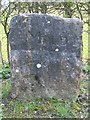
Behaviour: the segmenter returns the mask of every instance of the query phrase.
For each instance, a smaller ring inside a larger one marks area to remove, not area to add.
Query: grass
[[[70,117],[68,118],[74,117],[74,115],[72,111],[71,112],[71,107],[70,107],[68,102],[64,102],[63,100],[55,99],[57,98],[48,99],[40,98],[36,98],[31,101],[29,101],[26,99],[19,101],[21,100],[16,99],[12,99],[10,96],[10,94],[12,90],[12,83],[10,79],[7,79],[2,82],[2,109],[3,113],[2,114],[3,118],[35,118],[40,117],[44,118],[63,117]]]
[[[88,113],[86,110],[87,106],[87,99],[85,99],[85,96],[88,92],[88,87],[86,87],[90,81],[85,80],[81,81],[81,87],[79,92],[76,98],[72,99],[72,101],[66,101],[55,98],[48,99],[40,98],[36,98],[31,101],[26,100],[28,99],[21,100],[21,101],[17,99],[13,99],[10,97],[10,93],[12,89],[11,81],[8,79],[2,83],[2,93],[3,93],[2,97],[3,105],[2,103],[3,117],[6,118],[39,118],[37,117],[46,118],[77,118],[83,116],[83,117],[87,117]],[[81,99],[80,97],[81,95]]]
[[[11,93],[12,87],[12,83],[10,79],[5,80],[7,81],[3,81],[2,86],[2,98],[8,98],[10,93]]]
[[[48,99],[40,98],[36,98],[30,101],[29,101],[26,99],[19,101],[21,100],[16,99],[12,99],[10,96],[10,94],[12,90],[12,83],[10,79],[3,79],[2,84],[2,103],[1,105],[3,113],[2,114],[3,118],[39,118],[59,118],[79,118],[84,117],[85,119],[88,115],[87,109],[90,102],[87,98],[90,90],[88,88],[90,84],[90,79],[88,78],[86,78],[80,81],[80,87],[78,92],[77,90],[77,96],[70,101],[54,98]],[[85,74],[87,74],[89,75],[88,71],[90,71],[90,65],[87,65],[84,70]]]
[[[36,118],[38,117],[41,118],[39,117],[44,118],[59,117],[72,117],[74,116],[70,108],[71,107],[66,107],[65,105],[67,104],[62,101],[55,98],[54,98],[47,100],[40,98],[36,98],[38,99],[33,99],[33,100],[28,102],[27,100],[22,101],[16,100],[11,101],[7,101],[8,105],[7,108],[3,106],[3,114],[4,118]],[[7,110],[8,108],[8,112]]]

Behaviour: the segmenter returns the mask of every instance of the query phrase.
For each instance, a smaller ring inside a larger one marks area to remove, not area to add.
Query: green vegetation
[[[87,111],[89,102],[90,102],[87,98],[89,95],[89,89],[88,89],[90,82],[89,78],[86,78],[80,81],[80,87],[78,92],[77,90],[77,96],[70,101],[65,101],[61,99],[62,100],[55,98],[48,99],[40,98],[36,98],[31,101],[29,101],[26,99],[25,99],[21,101],[17,99],[12,99],[10,96],[10,94],[12,90],[12,81],[9,79],[3,79],[2,84],[2,103],[3,117],[6,118],[33,118],[37,117],[48,118],[54,118],[58,117],[65,118],[73,118],[88,117],[88,113]],[[83,70],[84,73],[89,75],[88,71],[90,71],[90,65],[87,65]],[[8,71],[6,67],[4,70],[4,71]],[[6,74],[7,77],[7,72],[5,72]]]
[[[32,118],[36,117],[49,118],[53,117],[57,118],[55,117],[70,118],[74,118],[74,117],[76,118],[81,116],[86,117],[88,116],[87,107],[88,103],[87,99],[85,95],[87,90],[86,89],[83,85],[83,89],[82,89],[84,93],[82,94],[84,95],[77,95],[82,97],[80,98],[78,97],[73,99],[71,102],[66,101],[62,100],[59,100],[55,98],[49,99],[47,100],[42,98],[38,98],[34,99],[31,101],[25,100],[25,99],[21,101],[18,101],[20,100],[10,98],[11,83],[10,80],[7,80],[6,83],[3,83],[3,99],[4,103],[2,107],[3,109],[3,114],[4,118]],[[83,83],[85,82],[87,81],[83,81]]]
[[[3,66],[0,59],[0,82],[2,83],[2,87],[0,85],[0,92],[2,88],[2,104],[1,102],[0,105],[0,119],[1,117],[6,118],[32,118],[36,117],[49,118],[54,118],[58,117],[65,118],[84,118],[88,117],[88,104],[90,104],[90,100],[88,100],[89,95],[90,91],[89,86],[90,88],[90,64],[87,64],[83,70],[82,70],[85,76],[80,82],[79,90],[77,92],[77,96],[70,101],[66,101],[55,98],[48,99],[40,98],[36,98],[31,101],[29,101],[26,99],[20,101],[17,99],[13,99],[11,98],[12,84],[12,80],[10,80],[10,65],[8,65],[8,51],[10,51],[6,48],[9,48],[8,39],[9,27],[10,23],[10,18],[11,18],[15,15],[22,13],[28,12],[33,13],[37,12],[38,13],[43,13],[53,15],[55,15],[73,18],[74,17],[78,17],[83,20],[84,24],[83,29],[82,39],[83,41],[82,60],[86,62],[88,58],[89,60],[90,58],[90,52],[88,44],[89,40],[88,31],[88,27],[90,24],[88,20],[89,19],[88,17],[90,13],[87,11],[90,11],[90,5],[87,1],[87,3],[69,3],[71,2],[65,3],[67,2],[57,4],[53,3],[44,3],[46,2],[40,3],[37,2],[33,3],[29,3],[11,2],[13,3],[9,3],[8,7],[0,13],[0,39],[2,46],[1,52],[2,54],[4,64]],[[10,7],[11,4],[11,9]],[[1,92],[0,94],[1,96]]]
[[[6,64],[5,67],[2,67],[2,71],[0,71],[0,79],[2,79],[2,80],[10,78],[10,65],[8,64]]]
[[[12,83],[10,79],[9,79],[5,81],[3,81],[2,86],[2,98],[8,98],[10,93],[11,93],[12,87]]]
[[[7,117],[12,118],[13,115],[13,118],[29,118],[40,117],[45,118],[62,117],[67,118],[67,117],[71,118],[75,117],[70,107],[66,107],[69,106],[66,104],[69,104],[62,101],[63,100],[59,100],[55,98],[53,98],[48,100],[40,98],[36,99],[35,99],[29,102],[27,101],[21,101],[15,100],[8,102],[7,100],[8,104],[7,108],[3,106],[3,111],[4,111],[3,113],[4,117],[9,118]],[[7,110],[8,108],[8,112]]]

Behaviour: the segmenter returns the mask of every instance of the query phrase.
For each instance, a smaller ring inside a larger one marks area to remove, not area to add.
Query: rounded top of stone
[[[48,17],[52,18],[56,20],[64,20],[66,22],[73,22],[71,21],[81,22],[82,24],[82,20],[78,18],[64,18],[60,16],[54,16],[45,14],[33,13],[22,13],[24,14],[20,14],[18,15],[13,17],[12,20],[22,17],[26,18],[33,17],[42,17],[40,18],[44,17]]]

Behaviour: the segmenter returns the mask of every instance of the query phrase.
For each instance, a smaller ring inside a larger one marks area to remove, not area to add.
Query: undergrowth
[[[89,91],[90,80],[89,78],[85,79],[83,79],[80,83],[80,88],[78,92],[77,96],[70,101],[66,101],[61,99],[54,98],[48,99],[40,98],[36,98],[31,101],[29,101],[26,99],[25,99],[21,101],[17,99],[12,99],[10,96],[10,94],[12,90],[12,81],[10,79],[10,66],[9,66],[5,68],[4,67],[1,73],[2,77],[2,102],[0,108],[0,117],[2,113],[2,118],[87,118],[89,113],[89,109],[88,106],[90,102],[88,98],[90,90]],[[83,71],[86,75],[90,75],[90,64],[83,69]],[[2,111],[1,109],[2,107]]]

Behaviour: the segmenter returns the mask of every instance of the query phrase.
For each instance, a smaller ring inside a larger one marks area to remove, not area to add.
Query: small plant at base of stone
[[[0,79],[4,80],[10,78],[10,65],[8,64],[6,64],[2,67],[2,71],[0,71]]]

